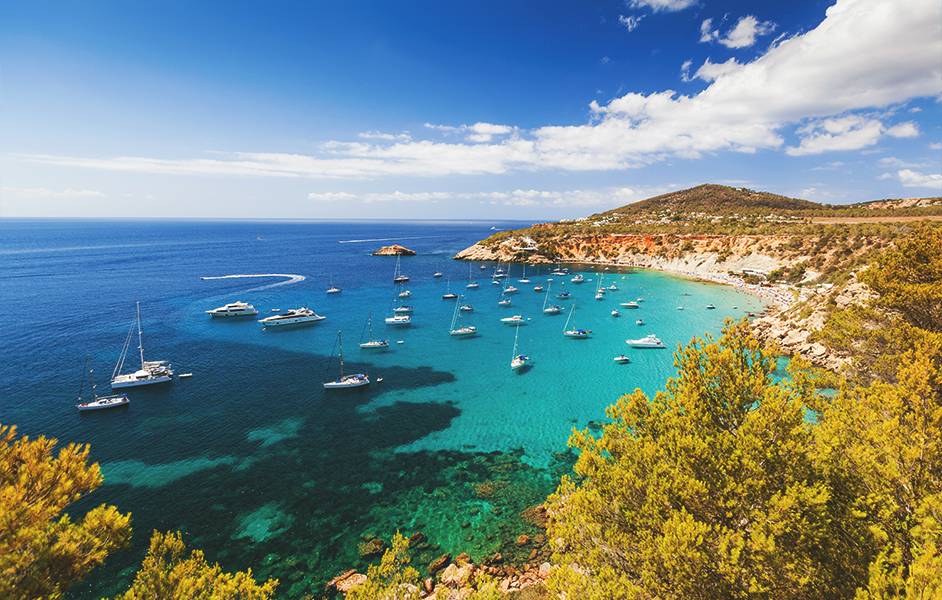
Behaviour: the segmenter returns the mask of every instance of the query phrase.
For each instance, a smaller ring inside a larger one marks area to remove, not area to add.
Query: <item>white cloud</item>
[[[700,42],[705,43],[711,42],[718,38],[719,32],[712,30],[712,18],[707,18],[702,22],[700,27],[701,35]]]
[[[932,188],[938,191],[942,192],[942,174],[924,174],[907,169],[904,169],[897,172],[897,177],[904,187],[919,187]]]
[[[725,46],[731,48],[742,48],[752,46],[755,42],[757,36],[766,35],[774,31],[776,26],[770,22],[761,22],[753,16],[747,15],[739,20],[734,28],[723,38],[718,38],[718,41]]]
[[[619,22],[627,28],[629,32],[630,32],[637,28],[640,22],[643,18],[643,16],[637,16],[633,15],[626,17],[620,14],[619,18]]]
[[[357,142],[325,142],[314,156],[292,154],[238,152],[214,155],[210,159],[88,158],[46,156],[24,157],[35,162],[93,168],[154,173],[239,175],[275,177],[360,178],[494,174],[548,169],[573,171],[627,169],[675,158],[692,158],[723,151],[752,152],[763,149],[802,155],[872,147],[884,136],[911,136],[919,132],[914,124],[885,125],[875,110],[905,103],[914,98],[936,98],[942,95],[942,71],[938,65],[942,49],[942,4],[935,0],[839,0],[827,10],[825,21],[809,32],[779,40],[763,54],[749,63],[705,61],[696,74],[710,85],[690,97],[668,90],[645,95],[632,92],[602,105],[592,101],[590,122],[582,125],[549,126],[527,131],[505,125],[482,123],[457,126],[427,125],[426,130],[443,137],[464,136],[464,141],[370,138]],[[785,138],[798,126],[799,146],[787,148]],[[685,4],[664,2],[664,7]]]
[[[368,139],[398,140],[410,140],[411,136],[406,132],[397,135],[389,134],[374,131],[360,132],[357,137]]]
[[[357,196],[353,194],[342,192],[334,193],[336,192],[327,192],[325,193],[311,193],[308,195],[308,199],[322,202],[329,202],[351,200],[357,199]]]
[[[886,135],[899,138],[917,137],[919,133],[917,124],[913,122],[905,122],[889,128],[885,130]]]
[[[885,157],[878,161],[880,166],[886,168],[920,168],[929,166],[925,163],[913,163],[904,161],[894,157]]]
[[[798,130],[802,137],[799,147],[790,147],[786,149],[786,153],[792,156],[799,156],[834,151],[856,150],[876,144],[885,130],[882,124],[878,120],[860,116],[848,116],[840,118],[823,120],[814,122]]]
[[[932,150],[942,150],[942,143],[931,143],[928,147]]]
[[[682,10],[696,4],[697,0],[630,0],[629,5],[632,8],[649,8],[656,12],[661,11],[670,12],[674,12]]]

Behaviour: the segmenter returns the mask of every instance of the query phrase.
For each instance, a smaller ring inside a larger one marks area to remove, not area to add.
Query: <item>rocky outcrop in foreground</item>
[[[391,256],[395,255],[408,256],[415,256],[416,252],[398,245],[393,245],[391,246],[384,246],[379,250],[371,254],[375,256]]]

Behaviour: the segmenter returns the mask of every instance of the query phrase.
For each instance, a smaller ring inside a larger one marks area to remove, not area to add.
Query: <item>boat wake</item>
[[[245,291],[257,291],[300,282],[305,280],[306,276],[293,274],[235,274],[233,275],[201,277],[201,280],[232,279],[243,278],[252,278],[281,277],[288,278],[287,280],[251,289]]]
[[[367,239],[341,240],[337,242],[342,244],[346,243],[357,243],[372,242],[391,241],[404,240],[427,239],[432,239],[450,237],[445,235],[440,235],[438,236],[428,236],[406,237],[383,238]]]

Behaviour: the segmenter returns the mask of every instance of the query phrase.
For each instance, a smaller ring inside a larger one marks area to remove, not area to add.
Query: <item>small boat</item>
[[[575,284],[583,283],[585,281],[584,277],[580,274],[575,275],[572,279],[571,277],[571,282]]]
[[[139,301],[138,301],[136,318],[132,323],[112,376],[111,385],[112,389],[153,384],[172,381],[173,373],[169,365],[165,365],[166,361],[144,361]],[[132,339],[135,323],[137,326],[141,368],[133,373],[125,374],[120,374]]]
[[[588,337],[589,331],[587,330],[573,327],[569,329],[569,324],[572,319],[572,315],[575,307],[575,303],[573,303],[570,314],[563,332],[564,337],[584,339]]]
[[[613,309],[610,314],[614,317],[620,317],[620,314],[618,310],[617,309]]]
[[[191,373],[184,373],[177,376],[180,378],[189,378],[193,376],[193,374]]]
[[[511,369],[515,371],[526,365],[530,358],[529,356],[522,354],[517,354],[517,338],[519,334],[519,327],[515,333],[515,339],[513,353],[513,357],[511,363]]]
[[[476,334],[476,328],[472,326],[462,326],[461,319],[460,298],[456,302],[456,306],[451,325],[450,332],[450,336],[467,336]]]
[[[258,321],[264,328],[278,326],[297,325],[317,322],[327,317],[317,315],[311,310],[303,306],[302,308],[289,310],[284,313],[267,317]]]
[[[531,282],[530,281],[530,280],[526,278],[526,266],[524,263],[523,269],[523,273],[522,278],[517,282],[522,283],[526,284]]]
[[[97,410],[116,407],[129,404],[126,394],[122,394],[103,397],[97,397],[96,388],[92,376],[93,372],[90,365],[90,359],[88,355],[86,357],[86,363],[93,399],[88,402],[82,402],[82,391],[84,384],[84,372],[80,386],[80,390],[76,407],[79,411]]]
[[[640,308],[637,302],[631,301],[625,303],[621,303],[621,307],[622,306],[629,309],[636,309]]]
[[[638,319],[636,322],[636,325],[642,325],[644,324],[642,319]]]
[[[360,343],[359,345],[361,349],[387,349],[389,345],[387,340],[375,340],[372,338],[371,317],[371,311],[370,311],[368,320],[369,334],[369,341],[364,343]]]
[[[412,295],[411,291],[407,290],[404,290],[398,294],[398,297],[402,298],[403,297],[408,297]]]
[[[403,274],[400,269],[401,261],[401,255],[397,255],[397,261],[394,274],[394,283],[403,283],[409,281],[409,277]]]
[[[661,340],[653,335],[649,335],[643,338],[632,340],[625,340],[628,344],[635,348],[664,348],[666,347]]]
[[[333,381],[323,383],[324,389],[332,389],[358,387],[369,384],[368,376],[364,374],[344,375],[343,370],[342,343],[341,333],[342,332],[338,331],[338,339],[340,362],[340,379]]]
[[[439,267],[439,261],[436,261],[436,272],[432,276],[437,278],[443,276],[442,272],[440,272]]]
[[[231,303],[215,309],[204,311],[212,317],[228,317],[251,316],[257,315],[258,312],[253,305],[239,301],[239,302]]]
[[[464,304],[466,305],[461,305],[459,308],[460,311],[469,312],[473,312],[474,310],[473,306],[469,304]]]
[[[637,302],[639,302],[639,303],[644,301],[645,300],[641,297],[639,297],[638,299],[637,297]]]
[[[614,283],[607,288],[611,291],[617,291],[618,289],[618,288]]]
[[[504,293],[507,294],[513,294],[519,291],[519,289],[511,285],[506,288],[505,287]]]
[[[540,285],[538,285],[534,287],[534,291],[536,292],[540,292],[544,291],[544,287]]]
[[[492,279],[492,285],[501,285],[501,282],[498,280],[500,279]]]
[[[629,363],[630,359],[626,356],[622,354],[613,358],[614,362],[623,364],[624,363]]]
[[[684,309],[681,305],[680,307],[679,305],[678,310],[684,310]]]
[[[499,300],[498,305],[501,306],[510,306],[511,304],[511,299],[507,298]]]
[[[413,307],[410,305],[401,305],[394,308],[393,312],[397,314],[407,314],[413,312]]]
[[[332,282],[332,268],[330,271],[330,280],[329,287],[326,293],[329,294],[333,294],[342,292],[341,288],[334,286]]]
[[[475,289],[479,287],[478,283],[472,280],[472,267],[469,263],[469,282],[466,286],[466,288],[471,289]]]
[[[569,299],[570,297],[570,293],[562,291],[565,282],[562,282],[561,287],[561,292],[555,296],[558,298],[563,299]]]
[[[712,304],[708,304],[706,307],[706,309],[715,309],[716,307]]]
[[[513,315],[515,316],[500,319],[500,321],[505,324],[510,325],[522,325],[525,321],[522,316],[518,315]]]

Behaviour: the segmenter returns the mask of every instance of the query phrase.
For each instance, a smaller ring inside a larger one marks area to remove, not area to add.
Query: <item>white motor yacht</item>
[[[240,302],[230,303],[216,309],[204,311],[212,317],[228,317],[251,316],[257,315],[258,312],[253,305],[238,301]]]
[[[628,344],[635,348],[664,348],[666,347],[660,339],[653,335],[649,335],[643,338],[632,340],[625,340]]]
[[[305,307],[297,309],[292,309],[280,314],[270,316],[258,321],[264,327],[296,325],[316,322],[327,318],[316,314],[311,310]]]

